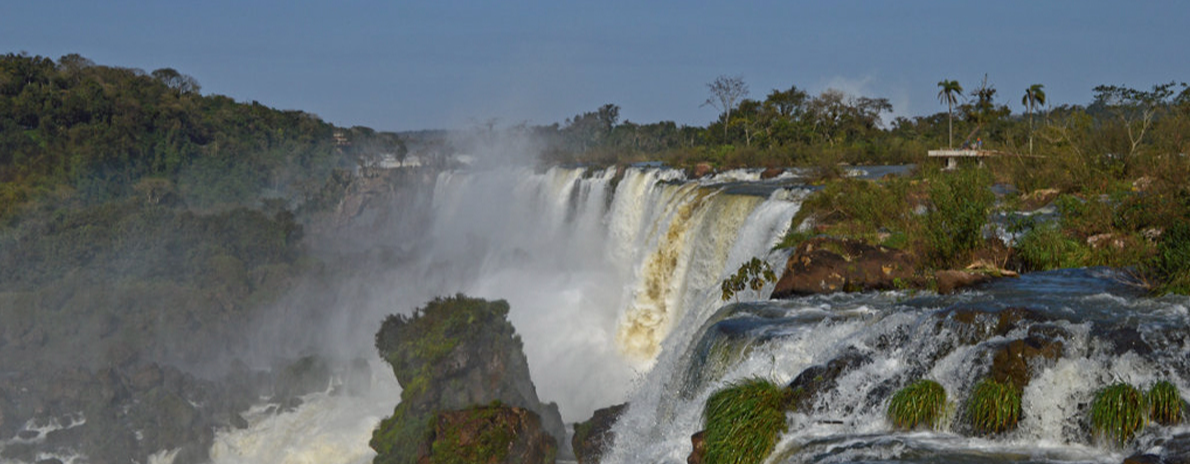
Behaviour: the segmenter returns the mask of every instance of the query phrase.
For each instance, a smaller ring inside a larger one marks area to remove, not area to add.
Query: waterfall
[[[687,181],[681,171],[661,168],[591,169],[554,167],[540,172],[527,168],[442,172],[432,184],[429,221],[423,237],[407,237],[409,257],[376,275],[381,288],[365,290],[366,300],[339,299],[347,304],[332,310],[342,316],[319,336],[341,353],[369,355],[377,378],[393,377],[370,344],[385,314],[410,312],[435,296],[459,294],[509,301],[511,322],[521,336],[533,379],[542,401],[557,401],[566,423],[585,420],[595,409],[625,401],[677,340],[688,339],[693,330],[720,306],[718,283],[751,257],[763,257],[777,269],[784,255],[771,252],[799,207],[802,193],[787,182],[758,184],[758,172],[740,171],[702,181]],[[295,412],[271,416],[248,411],[249,429],[219,434],[212,456],[221,461],[353,460],[370,457],[370,450],[345,452],[342,444],[366,445],[372,431],[359,425],[389,415],[399,396],[399,387],[377,382],[371,395],[359,398],[336,397],[327,393],[311,395]],[[735,190],[742,182],[761,186],[743,193]],[[343,428],[311,428],[307,422],[339,425]]]
[[[858,362],[835,379],[836,385],[816,396],[809,408],[788,413],[788,427],[769,460],[781,462],[911,462],[1028,461],[1121,462],[1129,450],[1159,454],[1164,447],[1184,447],[1190,427],[1149,425],[1130,448],[1115,448],[1095,438],[1088,429],[1089,406],[1097,390],[1116,382],[1128,382],[1143,390],[1160,380],[1169,380],[1184,394],[1190,386],[1189,298],[1179,297],[1150,298],[1123,284],[1122,274],[1101,268],[1028,274],[953,296],[891,292],[806,297],[785,301],[757,301],[724,306],[704,321],[688,321],[696,327],[687,346],[664,353],[630,400],[631,406],[615,426],[616,442],[604,459],[609,462],[681,462],[691,450],[690,435],[702,429],[702,407],[711,393],[734,382],[761,376],[784,386],[808,368],[851,354]],[[1021,395],[1022,413],[1016,430],[991,438],[973,434],[962,415],[973,386],[988,373],[995,351],[1011,341],[1031,337],[1051,338],[1060,342],[1060,357],[1039,361]],[[899,432],[885,417],[889,399],[895,390],[923,377],[941,383],[952,405],[943,427],[936,431]],[[970,327],[954,312],[971,311],[992,316],[1014,308],[1029,308],[1034,316],[1017,323],[1006,333],[973,339],[971,331],[985,331],[989,326]]]

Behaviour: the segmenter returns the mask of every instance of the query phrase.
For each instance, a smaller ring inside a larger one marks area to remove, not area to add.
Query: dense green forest
[[[314,263],[303,245],[302,215],[335,205],[349,170],[379,153],[406,154],[399,136],[362,127],[336,128],[308,112],[275,110],[255,102],[241,103],[220,95],[201,95],[198,80],[168,68],[148,72],[100,65],[74,54],[56,60],[23,54],[0,56],[0,318],[7,323],[0,336],[10,368],[53,359],[89,366],[135,363],[148,353],[159,359],[193,357],[212,340],[226,337],[255,310],[281,296]]]

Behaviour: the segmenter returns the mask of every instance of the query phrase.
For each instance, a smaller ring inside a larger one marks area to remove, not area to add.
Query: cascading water
[[[690,338],[690,321],[701,321],[719,305],[718,283],[751,257],[767,257],[775,265],[785,256],[770,253],[799,207],[800,191],[789,187],[790,179],[759,184],[758,173],[741,171],[699,182],[685,181],[682,171],[650,168],[596,170],[553,168],[541,173],[528,169],[443,172],[434,183],[425,237],[407,238],[409,256],[381,274],[389,290],[369,290],[368,302],[335,311],[344,313],[340,323],[327,325],[321,339],[346,342],[355,349],[335,348],[341,356],[364,355],[372,358],[373,378],[391,380],[391,370],[373,354],[372,337],[386,313],[409,312],[434,297],[458,293],[510,302],[509,318],[521,336],[540,399],[558,402],[565,422],[584,421],[595,409],[622,402],[674,340]],[[275,416],[248,412],[249,429],[219,434],[211,455],[218,461],[368,460],[371,428],[359,426],[390,414],[400,395],[395,383],[375,381],[371,394],[353,398],[314,393],[294,412]],[[343,426],[339,428],[311,427],[308,422]],[[360,451],[347,453],[341,444],[354,444]]]
[[[1090,436],[1086,409],[1098,388],[1124,380],[1144,389],[1161,379],[1173,382],[1183,393],[1190,389],[1190,318],[1185,297],[1148,298],[1125,283],[1125,275],[1109,270],[1069,270],[1031,274],[950,296],[897,292],[827,295],[780,301],[757,301],[771,290],[748,291],[726,306],[720,300],[718,283],[751,257],[763,257],[778,270],[787,252],[771,251],[799,207],[802,194],[794,179],[760,182],[755,172],[739,171],[708,180],[687,181],[679,170],[630,168],[622,172],[555,168],[542,172],[515,169],[441,173],[433,184],[429,219],[423,235],[409,239],[408,256],[382,275],[389,288],[369,294],[368,304],[338,309],[350,324],[331,325],[330,341],[359,341],[349,354],[368,354],[373,370],[373,391],[359,398],[313,394],[294,412],[275,416],[248,411],[249,429],[219,434],[211,456],[221,461],[368,461],[367,440],[376,421],[390,413],[400,394],[387,366],[373,355],[372,335],[386,313],[407,312],[436,296],[458,293],[510,301],[510,318],[521,337],[540,398],[559,402],[565,422],[583,421],[596,409],[629,400],[630,406],[614,427],[616,441],[603,459],[612,462],[684,462],[691,449],[690,435],[702,429],[702,406],[712,392],[740,379],[764,377],[785,385],[809,368],[847,359],[846,367],[802,409],[787,415],[788,426],[769,460],[790,462],[1119,461],[1129,452],[1151,452],[1190,445],[1190,427],[1149,427],[1126,449],[1111,447]],[[1022,417],[1015,431],[991,438],[974,435],[962,413],[973,386],[988,373],[995,352],[1010,343],[1039,339],[1056,343],[1058,356],[1039,359],[1022,394]],[[884,417],[889,397],[898,389],[919,378],[935,380],[947,390],[952,405],[942,430],[898,433]],[[1029,316],[998,333],[993,330],[998,313],[1014,307],[1030,308]]]
[[[1186,426],[1149,426],[1129,448],[1115,448],[1091,436],[1088,424],[1089,405],[1098,389],[1121,380],[1145,389],[1162,379],[1171,381],[1184,393],[1190,386],[1189,300],[1183,297],[1147,298],[1123,283],[1124,275],[1110,270],[1092,269],[1039,273],[1003,280],[960,295],[914,297],[903,292],[849,294],[727,305],[705,321],[695,322],[700,328],[686,347],[665,354],[630,401],[631,406],[614,428],[617,440],[606,462],[682,462],[691,451],[690,435],[702,428],[702,406],[711,393],[735,381],[761,376],[785,385],[809,367],[847,359],[832,388],[819,393],[807,408],[788,414],[788,428],[769,460],[784,462],[1009,462],[1032,461],[1118,462],[1131,452],[1161,453],[1164,447],[1185,447],[1190,431]],[[1053,359],[1040,358],[1022,395],[1022,415],[1017,430],[989,439],[972,433],[962,413],[973,386],[988,373],[996,351],[1015,340],[1046,341],[1061,354]],[[947,391],[952,405],[944,427],[940,431],[897,432],[884,416],[892,392],[919,378],[937,380]],[[994,333],[1001,312],[1022,312],[1010,308],[1030,308],[1029,315],[1001,333]]]

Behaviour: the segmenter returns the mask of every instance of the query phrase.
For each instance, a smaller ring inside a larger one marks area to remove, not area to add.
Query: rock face
[[[382,356],[391,366],[402,388],[401,399],[392,416],[382,421],[369,444],[377,451],[376,462],[413,462],[419,457],[416,444],[422,444],[431,433],[427,426],[436,412],[467,409],[495,402],[532,411],[538,415],[544,429],[564,446],[565,429],[555,403],[543,404],[537,397],[519,337],[507,319],[509,307],[505,300],[488,301],[460,296],[436,299],[409,317],[391,315],[385,319],[376,337],[376,346]],[[561,454],[569,456],[566,447]]]
[[[987,275],[957,270],[940,270],[935,273],[939,294],[946,294],[951,293],[959,289],[972,286],[993,280],[993,277]]]
[[[687,463],[694,464],[699,464],[704,463],[704,457],[706,448],[705,439],[705,431],[699,431],[691,436],[692,450],[691,454],[688,455],[687,459]]]
[[[760,177],[761,180],[765,180],[775,178],[785,173],[786,170],[783,168],[770,167],[761,172]]]
[[[628,404],[624,403],[595,411],[591,419],[584,422],[575,424],[574,435],[571,442],[576,459],[579,463],[600,463],[602,455],[613,442],[615,436],[611,429],[621,415],[627,408]]]
[[[844,292],[895,289],[899,282],[907,283],[914,278],[916,267],[912,255],[900,250],[879,246],[872,246],[853,239],[820,237],[801,242],[787,262],[782,275],[772,293],[771,298],[787,298],[795,296]]]
[[[824,365],[818,365],[807,368],[794,379],[788,386],[790,393],[790,406],[797,411],[805,411],[812,407],[814,399],[822,392],[828,392],[835,389],[839,377],[863,365],[871,362],[870,358],[857,350],[851,349]]]
[[[435,415],[432,431],[420,448],[417,459],[417,463],[554,463],[556,458],[557,446],[554,438],[542,430],[540,418],[536,413],[525,409],[497,404],[467,409],[441,412]]]

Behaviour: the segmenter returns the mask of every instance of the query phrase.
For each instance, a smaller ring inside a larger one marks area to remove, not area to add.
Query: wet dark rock
[[[1125,458],[1122,463],[1127,464],[1156,464],[1165,463],[1160,456],[1154,454],[1138,453]],[[1177,462],[1168,462],[1172,464]]]
[[[7,462],[34,463],[37,450],[34,444],[22,443],[13,443],[5,446],[3,450],[3,457]]]
[[[771,168],[767,168],[760,173],[760,179],[765,180],[775,178],[786,172],[784,168],[769,167]]]
[[[855,349],[851,348],[838,357],[823,365],[818,365],[807,368],[794,379],[788,386],[790,393],[790,404],[795,410],[804,412],[811,408],[816,397],[823,392],[829,392],[835,388],[839,377],[863,365],[871,362],[871,358]]]
[[[1030,325],[1030,335],[1037,328],[1038,336],[1054,335],[1050,339],[1067,337],[1066,331],[1054,325],[1038,325],[1037,323],[1047,322],[1051,319],[1037,310],[1019,307],[990,311],[965,308],[953,308],[941,311],[934,314],[938,321],[936,325],[937,330],[947,329],[955,333],[960,342],[967,344],[974,344],[995,336],[1005,336],[1014,329]]]
[[[596,410],[588,421],[574,424],[574,435],[571,441],[576,460],[580,463],[600,463],[603,453],[613,444],[615,436],[611,429],[622,414],[627,408],[629,404],[626,403]]]
[[[705,449],[705,431],[699,431],[691,436],[692,450],[691,454],[687,458],[687,463],[694,464],[699,464],[704,463]]]
[[[161,368],[155,363],[150,363],[132,372],[127,381],[129,388],[136,391],[141,391],[150,389],[160,385],[164,377]]]
[[[332,373],[328,363],[323,358],[312,356],[306,356],[288,365],[277,375],[275,391],[277,397],[282,399],[317,392],[324,392],[329,385]]]
[[[1190,433],[1183,433],[1174,436],[1164,443],[1162,457],[1165,463],[1190,463]]]
[[[279,412],[289,413],[294,411],[303,404],[302,398],[294,396],[296,397],[288,397],[282,401],[279,407]]]
[[[1145,340],[1143,335],[1135,328],[1130,326],[1122,327],[1106,327],[1101,325],[1097,325],[1092,328],[1092,337],[1101,340],[1106,341],[1111,354],[1118,356],[1129,352],[1133,352],[1140,356],[1145,357],[1152,355],[1153,349]]]
[[[1029,382],[1033,373],[1043,364],[1054,361],[1061,357],[1065,345],[1061,340],[1057,340],[1034,336],[1029,336],[1022,339],[1016,339],[1000,345],[993,351],[992,360],[992,365],[989,375],[995,380],[1002,383],[1011,383],[1019,390],[1023,389]]]
[[[770,298],[786,298],[805,295],[894,289],[901,286],[906,286],[913,282],[917,263],[910,253],[882,246],[871,246],[861,241],[844,238],[817,237],[800,243],[787,262],[783,272],[772,293]]]
[[[431,434],[419,449],[418,463],[555,463],[557,455],[557,444],[555,438],[543,430],[540,417],[532,411],[522,408],[499,405],[490,405],[460,410],[440,412],[435,417]]]
[[[960,289],[970,287],[990,281],[995,278],[989,275],[956,270],[940,270],[935,272],[935,277],[939,294],[947,294],[952,293]]]

